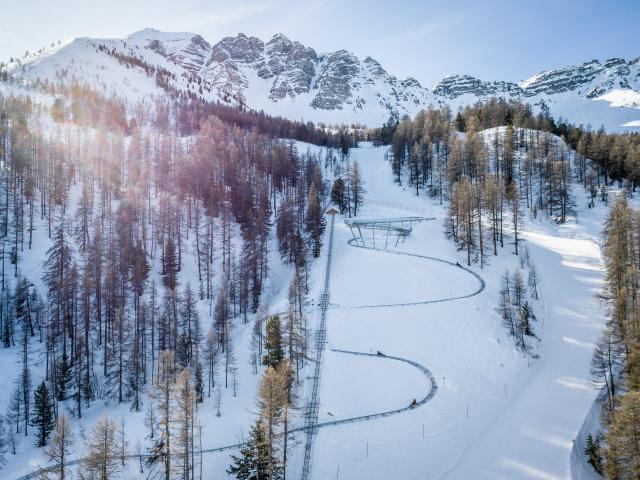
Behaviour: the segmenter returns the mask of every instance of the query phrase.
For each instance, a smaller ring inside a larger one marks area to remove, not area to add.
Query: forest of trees
[[[0,415],[0,457],[14,452],[21,437],[30,436],[35,444],[52,450],[50,456],[62,466],[71,443],[65,412],[78,417],[96,400],[129,404],[132,410],[145,412],[149,429],[148,466],[157,478],[193,479],[199,475],[195,443],[199,436],[198,405],[213,396],[218,416],[223,412],[220,389],[236,393],[240,381],[234,331],[239,323],[254,322],[248,359],[255,375],[265,370],[258,397],[260,417],[252,434],[253,445],[269,441],[268,461],[276,473],[286,464],[286,412],[293,403],[295,387],[307,360],[309,261],[320,255],[329,191],[326,176],[344,167],[352,137],[343,131],[334,138],[342,153],[328,149],[326,156],[298,151],[293,142],[278,140],[275,136],[293,136],[326,144],[334,139],[309,125],[271,119],[263,115],[201,105],[196,120],[186,128],[180,117],[193,105],[159,103],[128,108],[117,98],[106,99],[89,88],[71,88],[49,106],[35,103],[28,97],[0,97],[0,232],[2,255],[0,286],[0,340],[4,348],[14,350],[21,367],[6,415]],[[109,472],[123,466],[106,453],[113,447],[124,460],[124,428],[105,418],[90,442],[82,478],[110,478]],[[269,244],[273,236],[283,262],[293,268],[288,311],[270,317],[268,309]],[[361,187],[351,204],[356,214],[363,191]],[[273,354],[274,335],[278,336],[282,355]],[[286,403],[276,390],[285,387]],[[348,177],[360,177],[355,165]]]
[[[479,119],[493,115],[498,123],[505,120],[497,113],[491,114],[503,104],[498,101],[464,110],[463,120],[454,118],[447,107],[422,111],[412,120],[405,119],[394,128],[389,158],[396,181],[401,184],[406,183],[419,195],[423,192],[441,203],[448,201],[448,215],[445,227],[446,232],[466,254],[466,263],[478,262],[482,269],[490,255],[496,255],[507,243],[517,256],[520,250],[519,228],[524,211],[529,211],[534,218],[541,214],[561,224],[574,213],[574,197],[571,191],[572,181],[580,181],[596,187],[602,180],[593,165],[580,155],[573,156],[564,140],[541,129],[527,129],[508,125],[492,130],[482,130],[487,126]],[[607,188],[603,181],[596,193]],[[464,135],[458,130],[464,122]],[[539,117],[541,122],[547,117]]]
[[[640,333],[638,322],[640,311],[638,297],[640,262],[640,213],[629,206],[625,196],[620,196],[612,206],[604,228],[604,258],[606,270],[605,285],[602,299],[609,309],[609,318],[604,332],[594,351],[591,368],[593,384],[600,392],[604,437],[588,438],[585,451],[595,469],[610,479],[617,480],[636,477],[640,468],[640,446],[638,439],[640,424]]]
[[[562,138],[570,148],[578,152],[580,161],[591,160],[593,169],[590,176],[581,175],[580,181],[587,187],[589,181],[600,185],[606,182],[607,178],[621,181],[628,180],[630,188],[635,189],[640,183],[640,133],[607,133],[602,126],[596,131],[589,125],[574,125],[561,119],[555,120],[544,106],[541,112],[535,116],[530,105],[516,100],[507,100],[500,98],[493,98],[486,101],[467,106],[453,115],[447,107],[440,110],[448,119],[449,126],[459,132],[470,132],[509,125],[515,128],[527,129],[550,133]],[[397,144],[396,131],[411,122],[408,118],[399,122],[391,120],[381,128],[370,130],[369,136],[386,144]],[[422,112],[416,116],[416,120],[426,113]],[[419,134],[414,130],[414,136]]]

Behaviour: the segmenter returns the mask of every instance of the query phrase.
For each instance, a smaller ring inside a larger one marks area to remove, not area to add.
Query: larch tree
[[[350,184],[351,204],[353,207],[353,215],[357,217],[358,209],[364,204],[364,196],[366,192],[359,164],[355,159],[351,165],[350,176]]]
[[[178,473],[180,479],[185,480],[193,480],[195,477],[195,468],[194,464],[195,450],[195,434],[198,424],[196,398],[193,386],[191,370],[185,368],[179,375],[176,381],[175,390],[175,425],[176,431],[175,435],[174,450],[176,461],[174,468]]]
[[[272,480],[280,479],[283,471],[282,461],[279,455],[279,441],[281,429],[284,420],[283,416],[288,399],[287,397],[289,377],[283,374],[285,370],[279,370],[276,368],[268,367],[264,374],[259,386],[257,403],[260,410],[260,420],[264,429],[267,448],[267,474],[265,478]]]
[[[100,419],[94,426],[86,442],[86,453],[82,460],[81,467],[79,471],[81,480],[109,480],[117,477],[118,473],[122,470],[121,451],[121,446],[119,440],[119,430],[117,424],[105,416]]]
[[[66,464],[68,460],[68,456],[72,453],[72,449],[74,442],[73,436],[68,418],[64,413],[60,413],[52,433],[50,441],[45,453],[49,461],[53,463],[53,470],[59,480],[63,480],[67,477]]]

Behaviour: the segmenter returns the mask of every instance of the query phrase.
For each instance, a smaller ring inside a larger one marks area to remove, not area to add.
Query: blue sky
[[[0,60],[49,44],[56,40],[81,36],[121,37],[148,26],[168,31],[186,31],[199,33],[212,43],[225,36],[243,32],[266,40],[276,33],[282,33],[321,52],[345,48],[362,57],[369,55],[377,59],[390,72],[400,77],[413,76],[429,88],[446,74],[467,73],[485,79],[521,80],[541,70],[616,56],[629,59],[640,57],[640,1],[546,0],[427,1],[283,0],[228,1],[210,0],[0,0]]]

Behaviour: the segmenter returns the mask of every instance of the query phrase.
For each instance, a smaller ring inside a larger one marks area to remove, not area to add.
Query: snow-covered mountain
[[[411,115],[427,105],[449,103],[454,108],[493,96],[523,99],[538,108],[548,108],[553,115],[596,127],[603,124],[610,130],[640,127],[640,57],[630,61],[614,58],[602,62],[595,60],[579,65],[539,73],[519,83],[507,81],[485,81],[466,75],[447,76],[430,90],[413,78],[401,80],[389,73],[373,58],[360,59],[346,49],[322,54],[279,33],[267,42],[241,33],[212,44],[199,35],[190,33],[168,33],[146,28],[123,39],[102,39],[80,38],[10,63],[9,68],[15,77],[33,81],[62,78],[86,81],[129,98],[139,98],[141,94],[158,95],[168,90],[250,107],[291,118],[330,123],[358,122],[376,126],[384,122],[391,116]]]

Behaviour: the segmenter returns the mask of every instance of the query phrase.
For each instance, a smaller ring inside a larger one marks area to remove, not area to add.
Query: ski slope
[[[589,366],[593,345],[603,328],[603,312],[595,296],[601,289],[602,269],[598,239],[607,208],[598,204],[595,209],[579,211],[579,222],[557,227],[546,220],[528,220],[524,239],[542,277],[541,300],[533,305],[539,320],[536,330],[541,339],[538,361],[517,351],[502,327],[496,309],[500,274],[518,264],[509,242],[482,272],[475,264],[471,269],[486,279],[486,288],[473,296],[478,281],[454,265],[464,257],[444,235],[441,221],[416,224],[411,235],[394,250],[414,257],[350,246],[351,231],[336,219],[331,286],[331,304],[327,320],[327,348],[322,365],[320,399],[320,422],[409,405],[413,398],[420,398],[424,387],[416,371],[403,365],[383,365],[372,358],[349,359],[334,350],[383,353],[409,359],[428,367],[438,384],[438,392],[426,405],[391,417],[319,430],[314,444],[311,478],[381,479],[386,478],[419,479],[559,479],[570,478],[571,446],[597,394],[588,385]],[[384,160],[384,150],[364,144],[350,155],[360,163],[367,191],[363,218],[423,215],[444,219],[444,208],[393,183],[389,165]],[[450,261],[453,267],[422,259],[419,255]],[[464,297],[451,302],[421,303],[428,299]],[[576,189],[578,207],[585,203]]]

